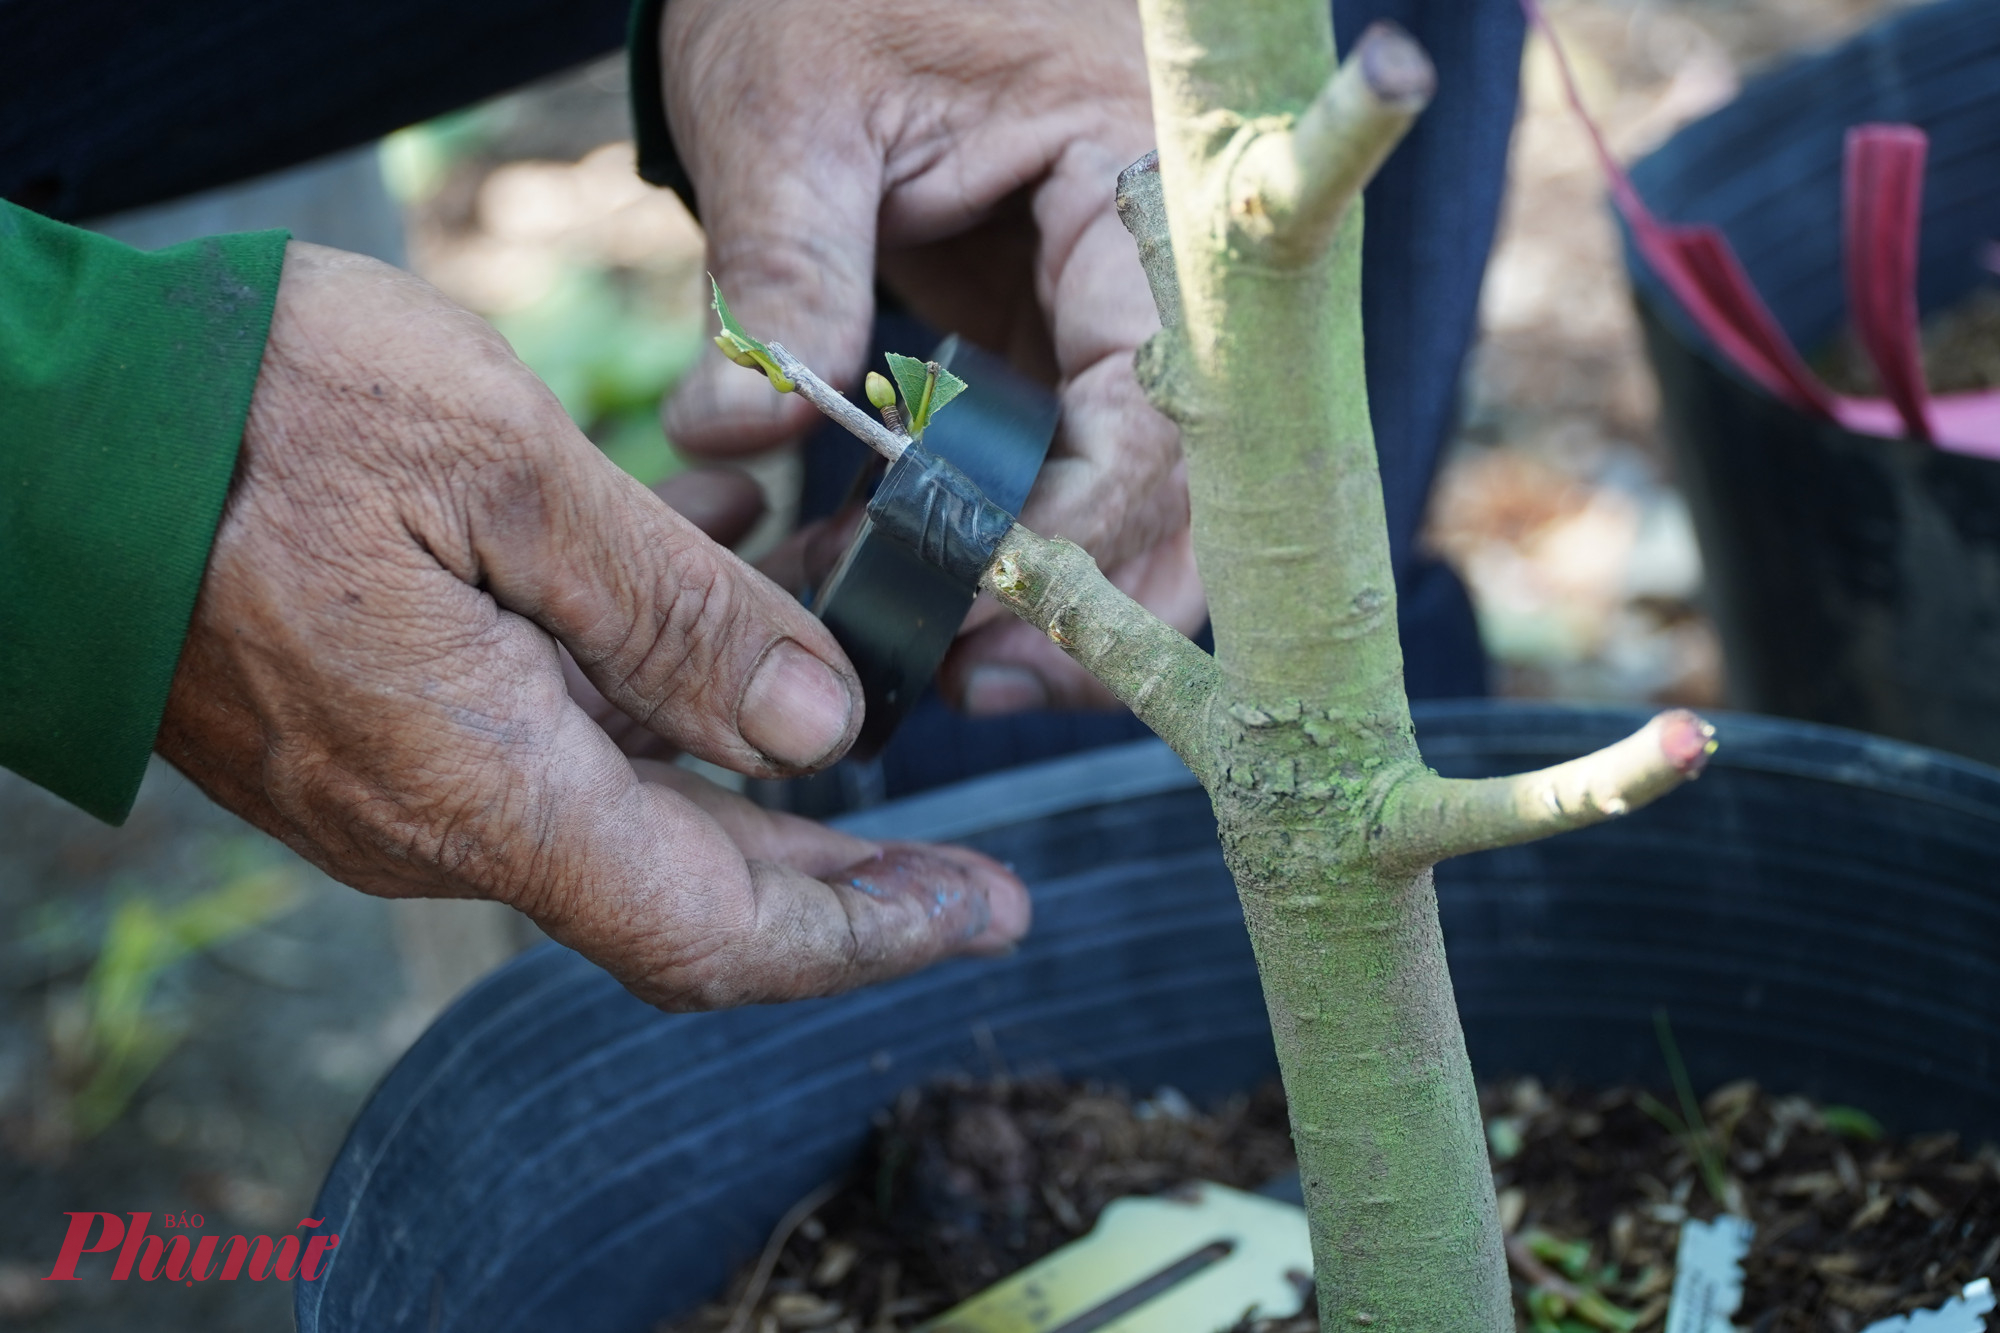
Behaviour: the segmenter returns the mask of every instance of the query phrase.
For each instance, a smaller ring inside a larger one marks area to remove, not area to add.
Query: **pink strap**
[[[1713,226],[1668,226],[1649,218],[1632,222],[1643,255],[1715,345],[1745,373],[1780,400],[1808,414],[1831,420],[1835,415],[1833,395],[1803,361],[1753,287],[1726,239]]]
[[[2000,459],[2000,390],[1929,397],[1923,379],[1916,332],[1915,279],[1925,141],[1922,130],[1907,126],[1865,126],[1850,134],[1846,178],[1848,296],[1864,347],[1876,365],[1890,399],[1858,399],[1835,395],[1807,366],[1748,279],[1726,238],[1715,227],[1664,224],[1651,213],[1584,106],[1565,49],[1536,0],[1519,0],[1528,21],[1550,43],[1568,102],[1589,134],[1619,212],[1631,228],[1639,253],[1701,331],[1740,372],[1792,408],[1861,433],[1930,439],[1946,450]],[[1990,244],[1986,261],[2000,271],[2000,241]]]
[[[1925,441],[1934,438],[1919,341],[1916,287],[1921,206],[1927,137],[1921,130],[1905,125],[1864,125],[1851,128],[1846,138],[1844,192],[1846,288],[1850,313],[1860,341],[1908,435]]]
[[[1774,396],[1801,411],[1829,420],[1834,419],[1833,396],[1803,362],[1748,280],[1726,239],[1712,226],[1671,226],[1658,221],[1646,206],[1624,169],[1611,154],[1598,125],[1584,106],[1567,53],[1536,0],[1520,0],[1528,22],[1546,38],[1555,57],[1566,98],[1587,131],[1608,181],[1615,205],[1632,230],[1641,255],[1699,328],[1738,369]]]

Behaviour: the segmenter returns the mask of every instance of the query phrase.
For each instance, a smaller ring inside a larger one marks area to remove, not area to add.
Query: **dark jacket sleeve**
[[[135,796],[155,737],[233,469],[271,318],[288,234],[269,232],[207,238],[148,254],[0,201],[0,763],[111,823],[122,822]]]
[[[0,0],[0,196],[64,220],[91,218],[238,181],[374,140],[396,129],[464,106],[617,49],[630,16],[630,0],[129,0]]]
[[[667,0],[633,0],[627,46],[628,78],[638,173],[646,182],[674,190],[692,214],[699,216],[693,184],[677,155],[665,113],[658,30]]]

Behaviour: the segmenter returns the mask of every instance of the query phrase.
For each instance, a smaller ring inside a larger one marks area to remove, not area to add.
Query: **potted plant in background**
[[[1977,0],[1949,0],[1893,17],[1835,49],[1753,81],[1734,102],[1682,131],[1633,170],[1623,209],[1635,223],[1628,255],[1651,359],[1662,384],[1662,421],[1695,516],[1733,704],[1761,711],[1845,725],[2000,762],[2000,470],[2000,176],[2000,11]],[[1739,257],[1742,281],[1717,289],[1714,308],[1672,260],[1662,268],[1648,206],[1685,236]],[[1861,346],[1839,348],[1850,325]]]

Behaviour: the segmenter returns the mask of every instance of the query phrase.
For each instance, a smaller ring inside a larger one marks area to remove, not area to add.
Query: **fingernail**
[[[757,667],[739,705],[738,730],[744,740],[774,762],[790,767],[812,767],[824,760],[845,740],[856,702],[842,679],[825,663],[789,639],[776,642]]]
[[[1001,665],[982,665],[971,670],[967,676],[963,704],[965,711],[972,716],[991,716],[1045,708],[1050,703],[1047,688],[1038,673],[1021,667]]]
[[[977,951],[985,953],[1011,952],[1016,943],[1026,935],[1031,925],[1032,913],[1031,899],[1019,880],[1010,875],[1004,880],[996,877],[987,885],[988,921]]]

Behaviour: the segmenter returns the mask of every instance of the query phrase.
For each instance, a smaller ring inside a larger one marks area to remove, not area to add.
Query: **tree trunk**
[[[1515,1321],[1477,1099],[1448,974],[1430,867],[1438,857],[1614,815],[1672,785],[1706,758],[1708,734],[1697,718],[1670,714],[1629,743],[1565,769],[1490,784],[1448,783],[1426,770],[1416,748],[1403,683],[1392,566],[1365,389],[1360,312],[1361,187],[1430,96],[1430,65],[1404,34],[1378,25],[1338,69],[1325,0],[1243,5],[1226,0],[1141,0],[1160,151],[1121,178],[1120,207],[1140,246],[1165,327],[1139,356],[1140,377],[1156,405],[1182,427],[1198,563],[1209,597],[1216,644],[1214,668],[1135,667],[1083,642],[1089,627],[1128,650],[1142,639],[1126,627],[1137,607],[1078,601],[1079,580],[1036,580],[1034,554],[995,562],[1012,575],[1001,597],[1055,636],[1177,747],[1207,786],[1258,959],[1302,1168],[1323,1329],[1504,1333]]]
[[[1697,774],[1714,746],[1706,722],[1677,710],[1606,750],[1538,773],[1476,781],[1443,780],[1421,762],[1404,693],[1393,575],[1365,389],[1360,311],[1361,189],[1430,97],[1428,59],[1400,29],[1376,24],[1336,66],[1327,0],[1140,0],[1160,150],[1120,176],[1118,206],[1138,244],[1164,327],[1139,353],[1136,369],[1154,404],[1180,425],[1187,462],[1195,549],[1217,640],[1213,660],[1109,584],[1082,549],[1013,526],[986,567],[981,584],[1069,652],[1177,750],[1209,792],[1259,964],[1302,1168],[1323,1330],[1333,1333],[1509,1333],[1515,1322],[1477,1100],[1439,931],[1431,865],[1451,855],[1533,839],[1620,815]],[[802,394],[892,459],[910,442],[859,412],[782,349],[742,338],[738,350],[762,352]]]

